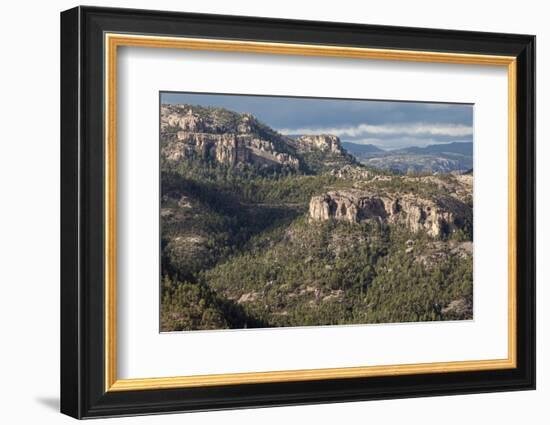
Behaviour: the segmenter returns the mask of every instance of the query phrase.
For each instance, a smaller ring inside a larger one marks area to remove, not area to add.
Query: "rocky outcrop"
[[[378,177],[372,171],[356,165],[347,164],[339,168],[336,168],[330,171],[330,174],[340,179],[351,180],[367,180]]]
[[[338,169],[345,165],[354,164],[354,159],[343,148],[338,137],[324,134],[303,136],[294,138],[283,135],[264,124],[248,113],[239,113],[221,108],[194,106],[186,104],[162,104],[160,115],[160,127],[162,158],[169,163],[176,163],[182,160],[198,158],[233,167],[243,164],[249,164],[275,170],[282,168],[309,173],[316,173]]]
[[[300,161],[290,150],[283,147],[283,136],[271,131],[267,131],[251,114],[239,114],[223,110],[202,110],[198,111],[187,105],[162,105],[161,112],[161,133],[165,141],[162,150],[165,159],[169,162],[177,162],[186,158],[197,157],[230,166],[234,166],[245,163],[263,166],[285,166],[297,170],[300,166]]]
[[[323,195],[315,196],[310,200],[309,209],[310,219],[324,221],[332,218],[349,222],[354,223],[374,218],[385,220],[388,216],[382,199],[377,197],[361,195],[354,191],[347,191],[343,192],[329,192]]]
[[[440,311],[443,313],[443,314],[463,320],[469,318],[473,317],[473,305],[471,301],[466,299],[458,299],[452,301]]]
[[[327,135],[323,134],[321,135],[307,135],[299,137],[295,139],[299,150],[305,151],[318,150],[325,153],[330,153],[339,155],[343,155],[344,151],[341,145],[340,139],[336,136],[332,135]]]
[[[463,228],[466,223],[472,221],[472,209],[455,198],[448,197],[435,200],[416,196],[409,194],[377,194],[363,190],[354,190],[350,189],[342,191],[331,191],[322,195],[312,197],[309,204],[309,216],[312,221],[325,221],[331,219],[353,223],[358,223],[370,220],[375,220],[380,222],[404,225],[413,232],[424,230],[430,235],[436,237],[443,236]]]
[[[198,116],[193,114],[192,109],[189,109],[186,114],[179,118],[178,119],[178,115],[172,116],[172,123],[175,118],[177,124],[182,130],[195,132],[198,131],[203,131],[206,127],[202,119]]]
[[[196,155],[204,159],[213,159],[219,163],[232,166],[242,163],[248,163],[262,165],[285,165],[295,169],[299,169],[299,159],[287,153],[278,152],[272,142],[260,139],[249,134],[233,134],[229,133],[219,134],[178,131],[176,140],[168,144],[163,151],[167,160],[174,162],[184,158]]]

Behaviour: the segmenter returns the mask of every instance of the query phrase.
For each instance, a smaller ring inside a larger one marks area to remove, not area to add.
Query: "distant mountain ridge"
[[[384,153],[384,150],[372,144],[359,144],[351,142],[342,142],[342,147],[352,154],[359,158],[367,154],[380,153]]]
[[[413,146],[385,151],[373,145],[361,145],[343,141],[342,145],[362,163],[372,167],[391,171],[402,174],[411,173],[437,173],[464,172],[473,169],[473,142],[454,142],[439,144],[434,144],[423,147]]]
[[[362,144],[351,142],[341,142],[342,147],[346,149],[350,153],[356,155],[379,153],[401,153],[405,152],[410,153],[424,154],[447,153],[456,153],[471,156],[473,152],[473,142],[453,142],[437,144],[433,144],[421,147],[419,146],[412,146],[401,148],[384,150],[373,144]]]
[[[404,152],[422,154],[431,154],[452,153],[459,154],[467,156],[473,156],[473,143],[469,142],[449,142],[451,143],[438,144],[434,144],[423,147],[418,147],[414,146],[401,149],[397,150],[399,152]]]

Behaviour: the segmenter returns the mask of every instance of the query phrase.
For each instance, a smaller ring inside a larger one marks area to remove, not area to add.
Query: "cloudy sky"
[[[411,102],[309,98],[182,93],[162,92],[161,103],[181,103],[207,106],[222,107],[239,112],[248,112],[279,132],[291,135],[318,134],[332,134],[340,137],[342,141],[364,144],[371,144],[386,149],[454,142],[471,142],[473,137],[473,105]]]

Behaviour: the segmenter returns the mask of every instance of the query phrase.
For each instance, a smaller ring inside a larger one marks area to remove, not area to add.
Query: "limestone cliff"
[[[331,135],[321,134],[323,135],[307,135],[296,138],[296,143],[299,150],[304,151],[318,150],[323,152],[341,155],[345,153],[344,152],[340,140],[337,136]]]
[[[424,230],[431,236],[440,237],[461,229],[472,220],[472,210],[465,204],[455,198],[449,197],[434,199],[420,197],[409,194],[376,193],[363,190],[346,189],[341,191],[330,191],[322,195],[312,197],[309,204],[309,216],[312,221],[323,221],[331,219],[356,223],[371,220],[387,223],[404,225],[413,232]]]
[[[197,157],[230,166],[247,163],[262,166],[284,166],[297,170],[300,166],[300,162],[294,151],[286,142],[283,136],[277,133],[261,123],[249,114],[240,114],[218,108],[202,108],[185,105],[161,105],[161,138],[165,140],[162,151],[166,161],[173,162],[192,157]]]
[[[292,138],[279,133],[261,122],[252,115],[247,113],[242,114],[221,108],[208,108],[184,104],[178,105],[162,104],[160,120],[161,146],[163,159],[169,163],[176,163],[182,160],[193,158],[210,161],[232,167],[242,164],[250,164],[264,168],[281,168],[308,173],[314,173],[318,171],[337,169],[344,165],[354,163],[353,158],[343,149],[339,138],[332,135],[311,135]]]

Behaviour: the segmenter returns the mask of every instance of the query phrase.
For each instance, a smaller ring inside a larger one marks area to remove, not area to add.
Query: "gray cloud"
[[[373,140],[382,147],[424,146],[428,144],[443,143],[454,141],[473,141],[473,107],[468,104],[453,104],[399,101],[311,98],[222,94],[184,93],[161,92],[161,103],[182,103],[216,107],[221,107],[241,113],[249,112],[271,127],[285,134],[308,134],[329,133],[339,136],[342,140],[364,144],[366,140]]]
[[[455,124],[437,123],[419,123],[397,124],[379,124],[375,125],[364,123],[359,125],[336,128],[325,128],[321,127],[315,128],[300,128],[292,129],[286,128],[277,130],[284,134],[322,134],[320,133],[332,134],[341,137],[349,137],[353,138],[371,135],[412,135],[443,136],[460,137],[472,135],[473,131],[471,126]]]

